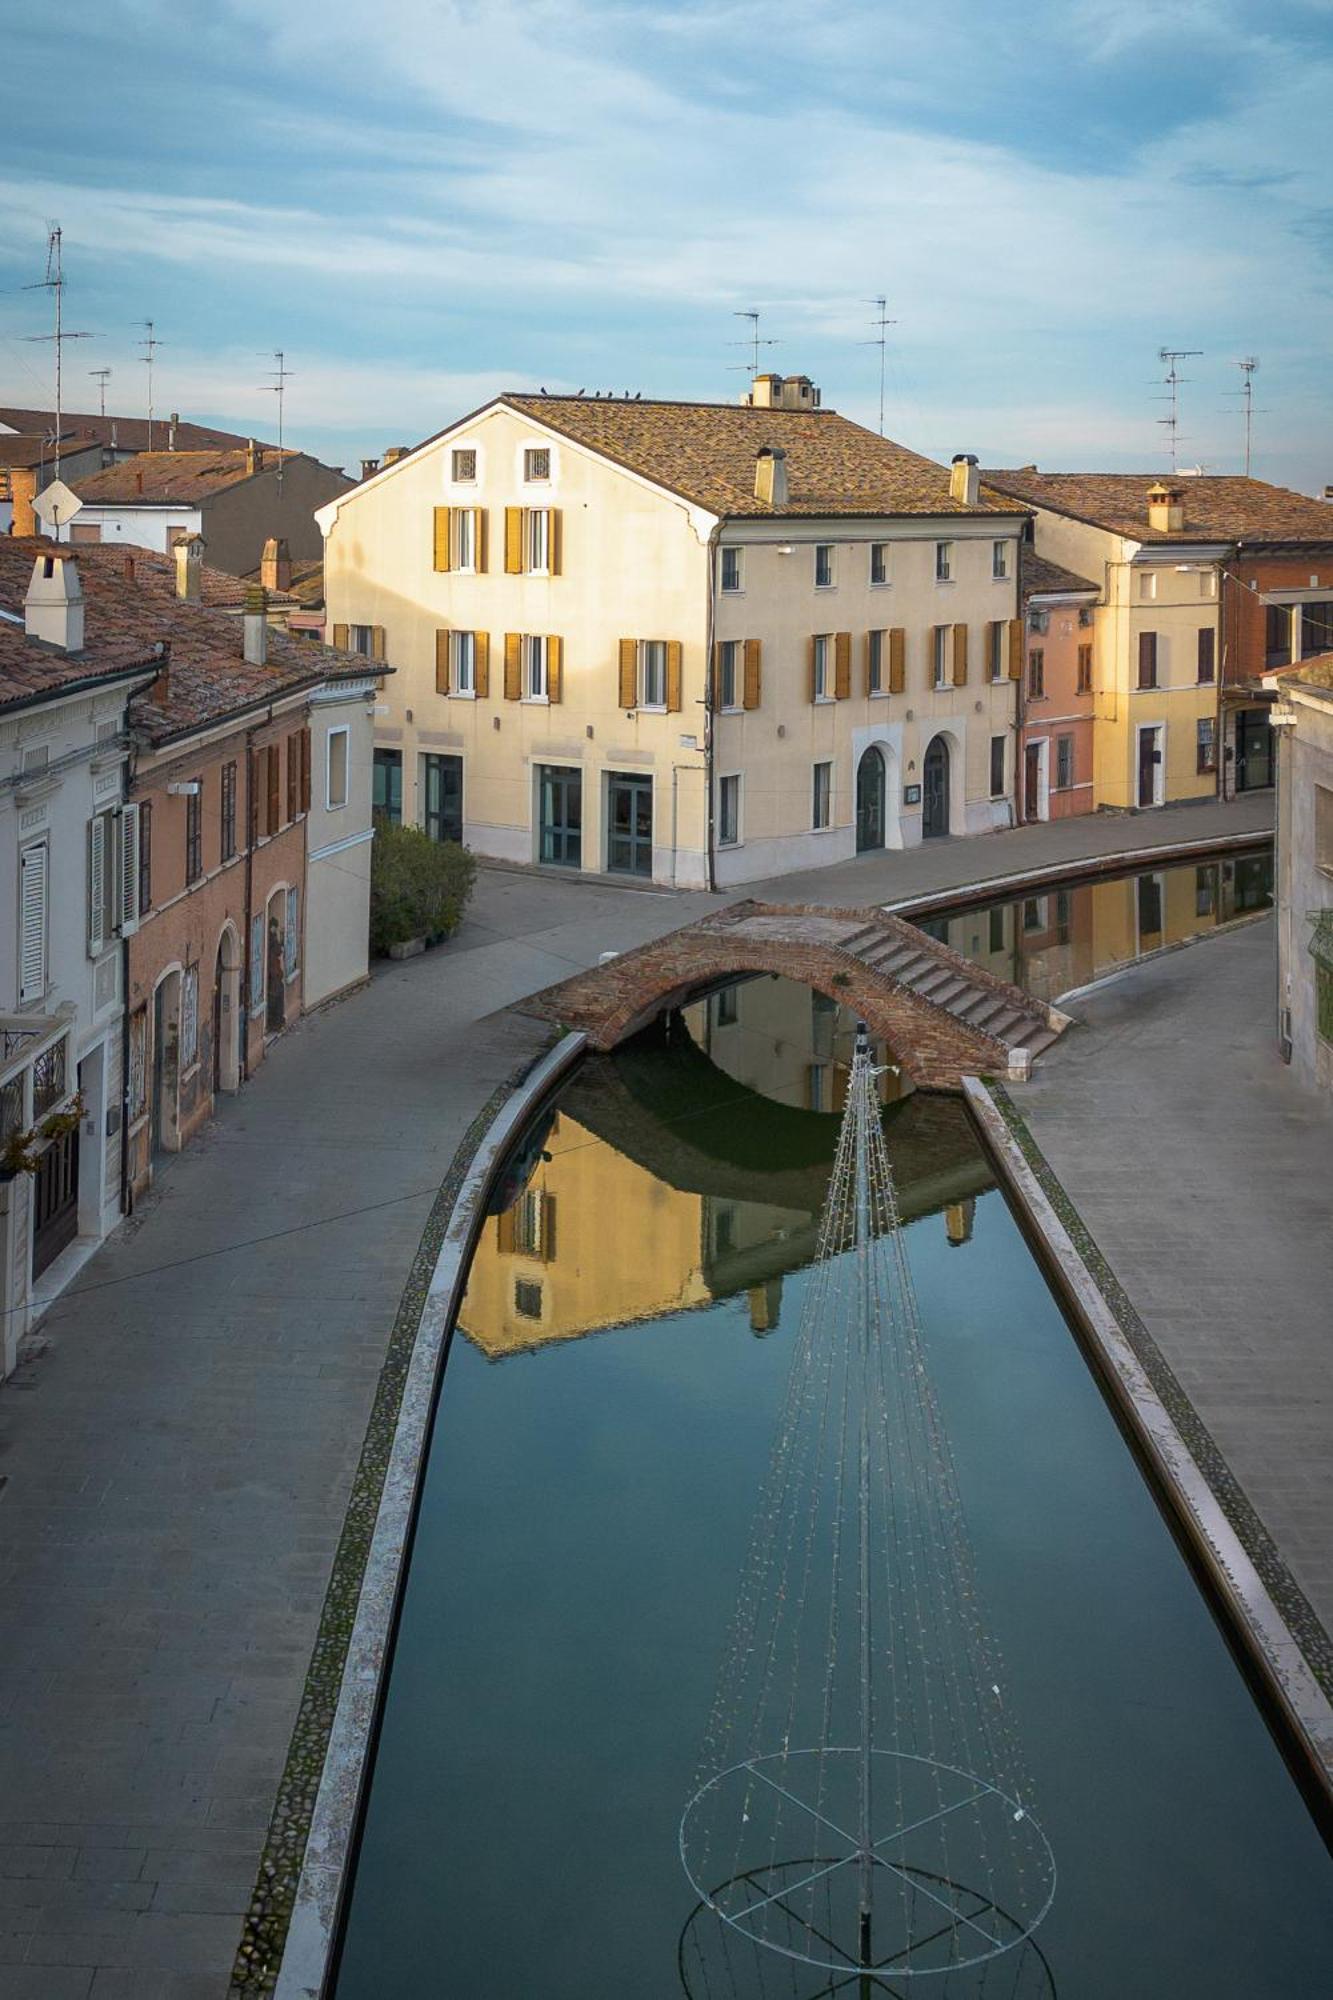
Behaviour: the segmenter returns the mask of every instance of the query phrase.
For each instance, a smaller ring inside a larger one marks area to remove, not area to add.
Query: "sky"
[[[748,375],[745,310],[761,311],[761,366],[812,375],[829,406],[877,427],[880,365],[873,299],[886,296],[885,429],[937,459],[975,450],[985,465],[1166,469],[1162,347],[1202,350],[1181,365],[1180,464],[1222,473],[1244,469],[1240,358],[1255,355],[1255,472],[1311,492],[1333,481],[1333,182],[1327,134],[1333,91],[1333,0],[840,0],[677,0],[289,0],[77,1],[45,22],[40,8],[5,23],[6,117],[0,142],[0,404],[53,402],[48,294],[22,289],[44,275],[47,224],[64,229],[66,326],[93,336],[66,346],[66,408],[97,408],[92,368],[111,367],[108,408],[144,414],[143,320],[155,321],[154,408],[274,437],[273,350],[286,352],[286,437],[341,465],[429,435],[503,388],[598,389],[717,401],[740,396]]]

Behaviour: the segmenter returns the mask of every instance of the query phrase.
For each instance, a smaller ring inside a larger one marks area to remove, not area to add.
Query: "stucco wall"
[[[1278,904],[1279,908],[1279,1003],[1291,1010],[1292,1067],[1308,1083],[1333,1089],[1333,1046],[1319,1039],[1316,1029],[1315,962],[1310,953],[1311,913],[1333,908],[1333,877],[1318,866],[1315,842],[1316,786],[1333,791],[1333,705],[1292,694],[1296,725],[1280,731],[1279,770]]]
[[[365,978],[368,971],[369,896],[372,847],[371,796],[375,694],[328,692],[311,705],[312,759],[311,807],[307,827],[305,1003],[309,1008]],[[343,729],[348,733],[346,804],[329,804],[329,732]]]

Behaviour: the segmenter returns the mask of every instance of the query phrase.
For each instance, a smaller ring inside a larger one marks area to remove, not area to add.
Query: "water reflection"
[[[958,915],[919,919],[921,928],[973,962],[1048,1002],[1152,951],[1202,935],[1242,915],[1272,907],[1273,851],[1266,849],[1249,855],[1151,870],[976,906]]]

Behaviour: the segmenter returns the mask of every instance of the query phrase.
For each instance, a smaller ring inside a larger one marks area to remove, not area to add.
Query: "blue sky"
[[[1183,393],[1181,462],[1241,469],[1238,356],[1259,355],[1256,472],[1312,490],[1333,479],[1333,189],[1327,133],[1333,90],[1333,0],[1024,0],[864,0],[652,5],[630,0],[216,0],[208,9],[150,0],[103,0],[6,23],[7,116],[0,166],[0,401],[49,401],[50,351],[23,338],[46,329],[46,296],[18,289],[42,274],[47,220],[65,228],[68,324],[96,334],[67,348],[67,405],[96,408],[90,368],[112,366],[111,403],[141,414],[146,380],[134,345],[150,315],[161,338],[155,406],[273,434],[269,350],[288,352],[288,435],[340,464],[428,434],[501,387],[538,384],[716,399],[743,389],[740,309],[762,308],[768,366],[814,375],[830,404],[875,424],[879,376],[866,299],[889,297],[887,430],[919,450],[1055,468],[1163,465],[1158,348],[1202,348]]]

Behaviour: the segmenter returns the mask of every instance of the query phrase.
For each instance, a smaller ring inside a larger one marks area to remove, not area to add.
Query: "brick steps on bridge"
[[[1048,1008],[1014,988],[996,988],[989,979],[977,974],[950,951],[942,958],[941,948],[885,929],[883,919],[867,923],[838,939],[839,948],[965,1023],[1013,1048],[1024,1048],[1034,1057],[1054,1043],[1065,1022],[1053,1023]]]

